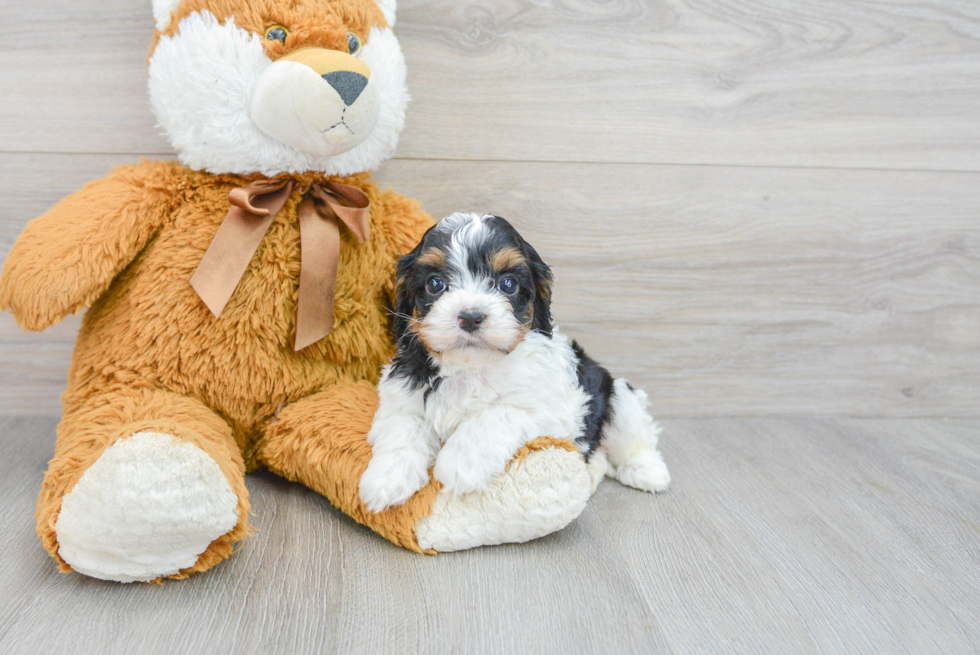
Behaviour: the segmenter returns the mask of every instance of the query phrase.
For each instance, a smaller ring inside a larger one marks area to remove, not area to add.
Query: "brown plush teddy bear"
[[[203,0],[153,0],[156,31],[148,63],[151,103],[181,161],[127,165],[90,184],[29,223],[7,258],[0,281],[0,302],[26,329],[43,330],[69,313],[86,309],[63,398],[64,415],[38,504],[37,528],[43,544],[65,572],[73,569],[98,578],[126,581],[184,577],[227,558],[249,529],[245,472],[262,466],[322,493],[341,510],[400,546],[421,551],[442,551],[534,538],[561,528],[580,513],[590,493],[590,477],[574,445],[545,437],[528,444],[515,465],[483,491],[452,497],[431,483],[403,506],[374,515],[363,508],[356,489],[371,454],[365,438],[377,403],[374,384],[393,347],[387,328],[395,261],[415,244],[432,221],[413,201],[376,187],[366,174],[394,152],[408,99],[402,53],[391,28],[396,17],[392,0]]]

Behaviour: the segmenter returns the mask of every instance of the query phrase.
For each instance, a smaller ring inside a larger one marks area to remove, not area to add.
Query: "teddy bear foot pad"
[[[526,542],[562,529],[582,512],[592,492],[589,472],[579,454],[562,448],[548,448],[534,451],[513,463],[507,473],[493,481],[484,492],[476,492],[455,496],[441,492],[436,498],[429,515],[419,521],[416,527],[416,535],[420,548],[440,552],[450,552],[486,545]]]
[[[55,528],[61,557],[75,570],[92,577],[123,582],[147,581],[174,574],[192,566],[213,541],[232,530],[238,522],[237,497],[217,463],[198,447],[167,434],[142,432],[111,445],[85,473],[63,501]]]

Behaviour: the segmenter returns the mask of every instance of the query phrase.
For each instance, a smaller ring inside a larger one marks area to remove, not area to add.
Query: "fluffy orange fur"
[[[355,32],[366,44],[372,26],[386,27],[387,23],[375,0],[293,0],[286,2],[279,0],[184,0],[173,14],[173,19],[162,35],[172,35],[179,32],[179,21],[195,11],[209,11],[222,22],[232,18],[236,25],[248,31],[262,35],[269,26],[280,25],[290,32],[285,42],[262,40],[268,56],[273,60],[300,47],[319,47],[347,51],[347,32]],[[162,33],[158,32],[154,36],[153,49]]]
[[[0,307],[12,309],[20,325],[37,331],[90,305],[81,327],[63,399],[64,415],[38,507],[38,531],[49,553],[58,558],[54,525],[62,499],[89,465],[114,441],[142,430],[165,432],[197,444],[217,461],[239,496],[239,526],[211,546],[193,570],[203,570],[231,553],[231,545],[246,534],[248,505],[243,473],[263,464],[328,496],[341,509],[401,545],[417,549],[412,526],[430,508],[435,490],[421,494],[413,503],[378,517],[366,515],[356,494],[357,482],[371,455],[365,437],[376,402],[373,384],[392,350],[387,317],[397,257],[410,250],[433,221],[414,202],[389,191],[382,193],[366,174],[332,180],[361,188],[371,200],[371,240],[362,244],[343,227],[333,332],[325,339],[297,353],[292,348],[300,263],[300,240],[295,213],[304,192],[321,175],[296,175],[296,189],[273,223],[221,317],[215,319],[188,283],[228,208],[228,192],[256,178],[199,173],[170,162],[145,162],[121,168],[80,190],[29,224],[9,255],[0,282]]]

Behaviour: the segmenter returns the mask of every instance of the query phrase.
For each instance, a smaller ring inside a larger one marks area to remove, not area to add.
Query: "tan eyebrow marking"
[[[491,256],[490,261],[491,267],[496,271],[502,271],[520,266],[526,262],[526,259],[520,251],[512,247],[508,247],[497,251]]]
[[[446,253],[442,250],[436,247],[431,247],[421,254],[417,259],[417,263],[432,266],[437,268],[441,268],[445,266],[446,257]]]

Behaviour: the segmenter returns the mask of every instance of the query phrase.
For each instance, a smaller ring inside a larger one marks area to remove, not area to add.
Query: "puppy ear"
[[[535,290],[534,313],[531,329],[550,337],[552,333],[552,321],[550,308],[553,282],[553,275],[549,266],[545,264],[534,248],[525,242],[525,255],[530,265]]]
[[[394,306],[392,314],[391,328],[397,347],[408,332],[409,322],[415,307],[415,300],[413,292],[409,289],[408,284],[409,277],[423,246],[425,239],[424,235],[418,245],[409,253],[400,258],[397,265]]]

